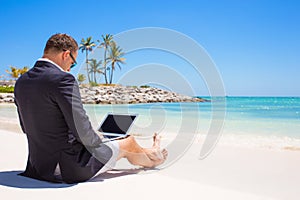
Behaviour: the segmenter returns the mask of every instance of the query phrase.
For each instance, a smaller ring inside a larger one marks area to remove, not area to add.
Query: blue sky
[[[227,95],[242,96],[300,96],[300,55],[300,1],[254,0],[204,1],[200,0],[170,1],[151,0],[133,1],[67,0],[53,0],[49,1],[27,0],[22,1],[10,0],[0,0],[0,17],[1,33],[0,42],[2,46],[0,50],[0,74],[6,74],[5,70],[11,65],[19,67],[32,66],[37,58],[41,57],[46,40],[54,33],[62,32],[70,34],[79,42],[83,38],[91,36],[95,39],[100,39],[101,35],[107,33],[116,34],[130,29],[146,27],[160,27],[174,30],[182,33],[192,38],[206,50],[216,65],[223,80]],[[177,70],[185,64],[179,60],[175,63],[176,58],[163,53],[145,51],[132,55],[128,55],[126,63],[121,70],[116,71],[115,80],[137,64],[150,63],[148,62],[167,64]],[[186,75],[197,95],[207,95],[207,91],[203,88],[204,82],[197,77]],[[78,62],[83,63],[84,55],[79,53]],[[73,74],[79,72],[74,70]]]

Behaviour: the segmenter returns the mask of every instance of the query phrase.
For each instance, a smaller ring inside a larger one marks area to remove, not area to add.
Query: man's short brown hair
[[[76,52],[78,49],[78,45],[74,38],[66,34],[58,33],[53,35],[48,39],[44,51],[44,53],[48,53],[50,51],[58,52],[66,50],[70,50],[72,52]]]

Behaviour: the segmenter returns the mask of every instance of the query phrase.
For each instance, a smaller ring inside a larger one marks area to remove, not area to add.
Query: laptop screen
[[[136,115],[130,115],[112,114],[108,114],[107,116],[98,130],[98,131],[106,133],[122,134],[126,134],[128,130],[132,124],[136,117]]]

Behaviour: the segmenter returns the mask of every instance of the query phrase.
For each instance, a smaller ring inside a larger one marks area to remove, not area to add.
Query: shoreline
[[[299,126],[295,120],[291,121],[290,119],[272,118],[271,123],[268,118],[264,119],[260,118],[234,118],[237,117],[244,117],[241,115],[232,115],[224,121],[224,126],[222,130],[222,135],[218,144],[228,146],[243,146],[256,149],[254,148],[268,149],[278,151],[300,151],[300,136],[296,134]],[[132,128],[131,133],[142,133],[141,136],[149,135],[153,132],[161,131],[161,133],[167,132],[166,136],[176,135],[179,130],[184,131],[180,129],[182,120],[181,110],[185,108],[181,103],[179,108],[175,102],[176,108],[170,103],[161,103],[162,108],[155,107],[156,103],[141,103],[138,105],[109,105],[101,104],[97,105],[89,104],[84,104],[86,111],[95,130],[106,113],[112,110],[116,112],[127,112],[129,111],[141,114],[139,119]],[[6,129],[15,132],[22,132],[19,126],[19,122],[14,103],[0,103],[1,112],[3,117],[0,117],[0,129]],[[198,119],[199,126],[195,133],[204,137],[207,134],[210,123],[210,115],[209,110],[204,110],[211,104],[192,103],[188,103],[186,108],[192,111],[198,107],[203,105],[204,109],[202,110],[204,114]],[[185,118],[192,117],[187,114],[186,113]],[[160,110],[164,110],[163,116]],[[152,121],[156,119],[159,121]]]
[[[254,136],[245,136],[230,134],[225,134],[223,133],[218,141],[216,145],[222,147],[239,148],[250,149],[254,150],[258,149],[277,152],[283,152],[287,151],[296,152],[300,152],[300,139],[293,138],[287,137],[272,137],[262,136],[258,137]],[[8,120],[3,121],[0,117],[0,132],[8,132],[18,134],[23,134],[22,130],[17,120],[12,121]],[[163,139],[169,140],[176,138],[176,133],[166,130],[162,135]],[[198,133],[195,136],[197,141],[195,142],[200,143],[205,140],[206,134]],[[141,134],[132,134],[137,138],[144,138],[149,136]]]

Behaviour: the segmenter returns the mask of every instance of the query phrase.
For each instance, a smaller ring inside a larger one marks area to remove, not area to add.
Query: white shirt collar
[[[66,72],[61,68],[61,67],[54,62],[46,58],[40,58],[36,61],[43,61],[48,62],[54,65],[62,71]]]

